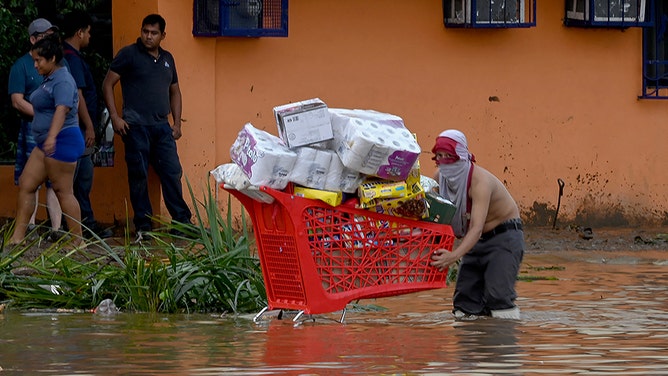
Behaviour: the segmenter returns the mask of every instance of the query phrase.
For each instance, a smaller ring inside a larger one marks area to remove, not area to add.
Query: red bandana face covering
[[[432,150],[433,153],[442,152],[448,153],[451,156],[447,157],[441,157],[435,156],[431,159],[436,162],[437,165],[446,164],[451,164],[457,162],[460,158],[456,152],[456,148],[457,142],[454,140],[447,137],[439,137],[436,139],[436,143]]]

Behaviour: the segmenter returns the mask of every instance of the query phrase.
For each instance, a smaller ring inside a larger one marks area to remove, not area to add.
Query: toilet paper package
[[[330,191],[339,191],[347,193],[355,193],[358,187],[364,179],[366,177],[357,171],[345,167],[337,154],[333,151],[329,151],[332,155],[330,166],[328,170],[324,189]]]
[[[253,186],[266,186],[280,190],[284,189],[289,182],[289,177],[297,158],[297,154],[285,146],[281,139],[264,131],[255,128],[251,123],[247,123],[239,133],[237,138],[231,147],[230,152],[231,158],[244,172]]]
[[[402,119],[397,116],[370,110],[329,109],[334,137],[334,147],[344,166],[362,173],[396,181],[405,180],[420,155],[420,148],[413,134],[405,127]]]
[[[219,166],[210,172],[211,174],[219,185],[223,185],[227,189],[234,189],[260,202],[270,204],[274,202],[274,198],[266,192],[260,191],[258,187],[251,185],[247,176],[237,164],[233,163],[228,163]]]
[[[331,164],[331,159],[334,154],[333,152],[310,147],[300,147],[292,150],[297,153],[297,159],[289,178],[290,181],[306,187],[320,190],[324,190],[327,178],[327,173]]]

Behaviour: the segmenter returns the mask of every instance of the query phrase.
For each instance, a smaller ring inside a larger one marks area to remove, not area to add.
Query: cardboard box
[[[318,98],[278,106],[273,108],[274,113],[278,128],[278,133],[281,139],[291,148],[317,143],[333,139],[333,134],[330,117],[326,104]]]
[[[450,224],[454,216],[457,207],[450,201],[442,197],[438,194],[434,192],[426,192],[426,199],[428,207],[428,217],[424,220],[442,224]]]

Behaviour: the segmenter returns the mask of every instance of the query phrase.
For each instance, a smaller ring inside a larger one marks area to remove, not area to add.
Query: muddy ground
[[[586,232],[581,228],[570,227],[553,229],[549,227],[526,227],[525,232],[525,238],[528,252],[534,252],[538,253],[565,250],[583,250],[616,251],[657,250],[668,250],[668,228],[644,228],[640,227],[634,228],[623,227],[603,228],[590,228],[591,232]]]

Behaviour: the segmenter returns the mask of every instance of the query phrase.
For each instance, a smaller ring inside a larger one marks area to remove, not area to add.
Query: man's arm
[[[82,89],[78,89],[79,102],[78,109],[79,120],[83,123],[85,130],[85,143],[86,147],[91,147],[95,145],[95,135],[94,126],[91,118],[87,108],[85,99],[83,95]]]
[[[173,118],[173,127],[172,125],[174,139],[177,140],[182,137],[181,125],[182,103],[182,98],[178,82],[177,82],[170,85],[169,89],[170,101],[170,107]]]
[[[109,70],[106,75],[102,85],[103,96],[105,104],[108,110],[114,131],[124,136],[128,127],[127,123],[118,115],[115,101],[114,88],[121,78],[119,74]]]
[[[34,116],[34,112],[33,107],[31,103],[27,101],[22,93],[11,93],[11,100],[12,106],[16,109],[25,117],[32,119]]]

